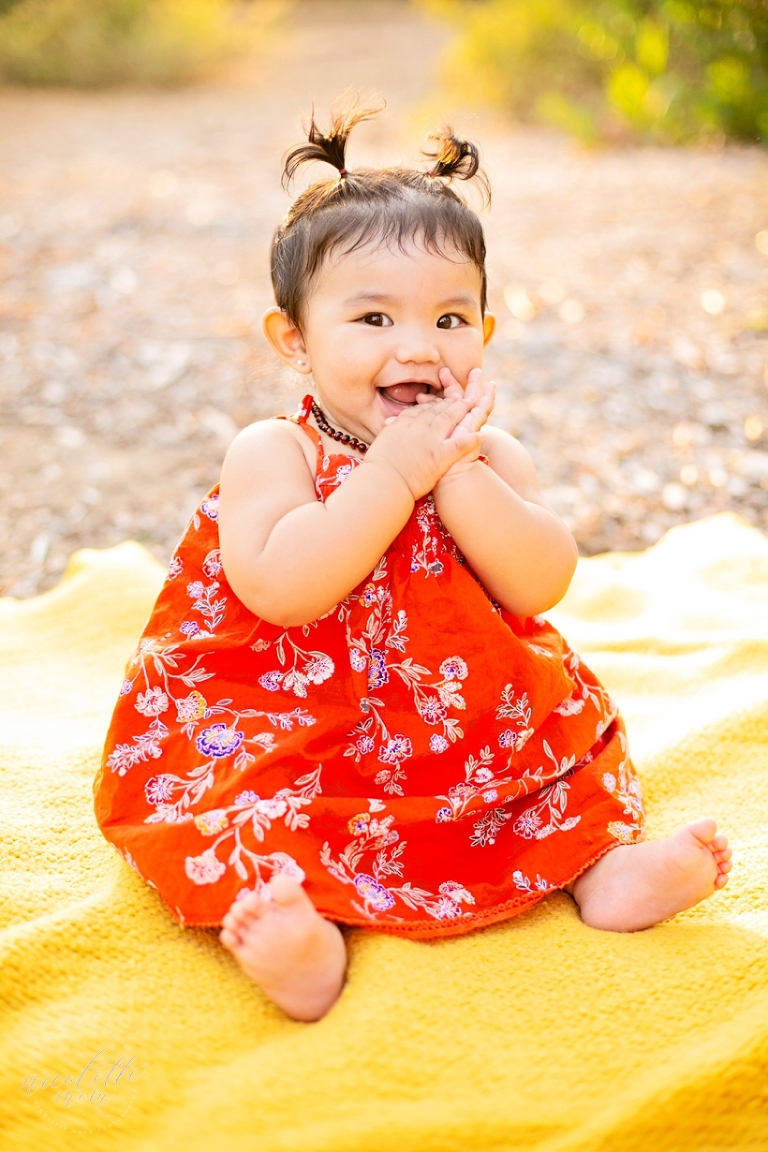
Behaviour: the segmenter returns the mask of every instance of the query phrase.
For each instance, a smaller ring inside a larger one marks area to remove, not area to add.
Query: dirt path
[[[136,537],[166,560],[197,497],[216,481],[223,452],[237,426],[293,406],[301,386],[267,354],[258,319],[270,299],[266,255],[271,232],[289,202],[279,188],[280,155],[297,137],[298,116],[314,99],[320,110],[346,85],[381,90],[390,101],[388,117],[360,131],[353,163],[415,157],[445,32],[402,3],[300,3],[258,60],[237,67],[226,82],[176,92],[87,94],[0,90],[0,591],[26,596],[54,584],[70,551]],[[553,501],[572,525],[584,551],[643,547],[673,523],[728,507],[768,527],[768,410],[768,258],[755,247],[755,234],[768,228],[768,154],[752,149],[716,153],[649,150],[584,153],[549,132],[509,130],[491,118],[458,114],[456,124],[483,144],[496,199],[488,224],[493,305],[501,324],[489,365],[501,385],[497,421],[520,435],[533,454]],[[455,93],[436,102],[452,115]]]

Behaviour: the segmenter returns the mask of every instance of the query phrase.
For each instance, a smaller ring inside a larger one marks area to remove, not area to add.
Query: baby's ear
[[[302,335],[294,323],[282,309],[272,306],[265,311],[262,320],[262,328],[265,338],[279,358],[290,367],[301,374],[310,374],[312,370]]]
[[[494,314],[487,311],[483,319],[484,345],[487,346],[491,339],[494,333],[496,325],[496,319]]]

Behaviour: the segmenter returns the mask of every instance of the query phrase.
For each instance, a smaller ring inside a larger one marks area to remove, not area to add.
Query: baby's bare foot
[[[278,874],[268,884],[269,897],[253,893],[233,903],[224,918],[220,940],[234,955],[245,972],[273,1002],[295,1020],[313,1021],[322,1017],[338,998],[343,984],[347,961],[344,939],[336,925],[322,918],[301,886],[287,876]]]
[[[700,902],[727,883],[732,854],[725,836],[717,833],[715,820],[704,818],[683,826],[667,839],[616,846],[567,888],[579,905],[583,921],[592,927],[610,931],[634,931],[650,927]]]

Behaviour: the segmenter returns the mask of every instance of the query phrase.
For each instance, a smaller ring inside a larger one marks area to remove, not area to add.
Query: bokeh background
[[[583,553],[644,548],[674,524],[729,509],[768,530],[768,7],[764,0],[735,3],[521,0],[0,0],[0,593],[27,597],[55,584],[72,549],[135,538],[166,562],[198,498],[216,482],[225,449],[240,426],[295,407],[303,381],[278,365],[262,341],[259,316],[271,302],[267,257],[272,230],[290,202],[280,187],[281,155],[300,135],[301,116],[313,103],[320,114],[344,88],[384,94],[387,115],[357,130],[350,163],[416,162],[428,131],[443,119],[480,144],[495,195],[487,223],[492,306],[500,322],[486,365],[500,387],[494,422],[518,435],[534,457],[546,495],[574,531]]]

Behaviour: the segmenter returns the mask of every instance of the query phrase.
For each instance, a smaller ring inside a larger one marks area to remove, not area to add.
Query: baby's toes
[[[715,888],[718,889],[725,887],[728,882],[729,878],[727,874],[723,872],[718,872],[717,876],[715,880]]]
[[[229,950],[234,952],[241,946],[242,942],[238,932],[227,924],[226,916],[219,936],[221,943]]]
[[[223,919],[222,923],[227,926],[236,933],[245,928],[254,913],[244,906],[244,901],[240,900],[233,903],[228,910]]]
[[[254,931],[260,931],[264,921],[264,917],[272,911],[273,905],[271,898],[271,894],[266,891],[253,899],[249,896],[244,918],[239,927],[239,933],[242,940],[246,942]]]
[[[235,901],[232,907],[242,914],[244,919],[249,919],[253,915],[257,915],[261,912],[264,901],[262,895],[253,889],[240,899]]]
[[[714,852],[718,853],[723,851],[728,848],[728,841],[726,836],[722,833],[718,833],[709,844],[710,849]]]
[[[263,915],[271,898],[271,894],[266,886],[260,892],[252,891],[231,906],[230,911],[234,911],[242,923],[246,925]]]

